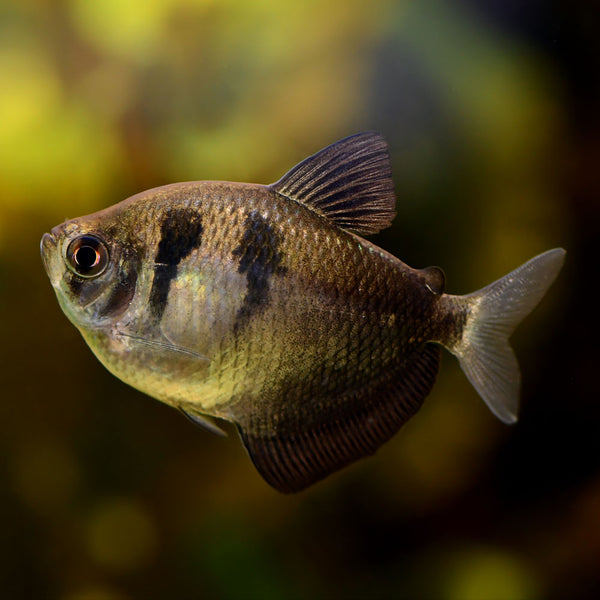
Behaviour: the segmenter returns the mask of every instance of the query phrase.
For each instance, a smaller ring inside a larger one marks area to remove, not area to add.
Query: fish
[[[396,203],[389,148],[377,132],[364,132],[342,139],[302,161],[272,185],[211,181],[174,183],[145,191],[98,212],[66,221],[42,236],[42,260],[62,310],[103,365],[123,382],[181,411],[194,422],[217,434],[223,433],[214,419],[233,422],[255,467],[267,483],[282,493],[298,492],[362,458],[370,456],[415,415],[434,386],[443,347],[455,356],[470,382],[495,416],[508,425],[517,421],[521,373],[508,339],[517,325],[538,304],[562,268],[566,251],[560,247],[544,252],[488,286],[464,296],[445,293],[445,275],[440,267],[412,268],[363,237],[392,225]]]

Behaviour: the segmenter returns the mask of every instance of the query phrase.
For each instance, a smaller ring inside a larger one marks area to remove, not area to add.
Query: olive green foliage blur
[[[398,218],[375,241],[415,268],[439,263],[446,271],[449,293],[463,293],[482,287],[546,248],[563,245],[574,262],[590,231],[578,232],[577,216],[590,223],[598,212],[587,199],[595,179],[571,180],[576,144],[566,54],[561,65],[543,36],[517,26],[525,17],[457,0],[414,1],[132,0],[5,1],[0,6],[0,305],[2,315],[0,449],[0,595],[7,598],[128,599],[151,597],[186,598],[424,597],[453,599],[582,598],[600,585],[600,451],[596,440],[598,407],[585,399],[596,362],[575,360],[579,338],[569,338],[579,269],[573,261],[543,304],[513,337],[523,373],[522,420],[511,429],[492,418],[449,355],[445,355],[437,386],[419,414],[374,457],[296,496],[279,496],[260,479],[237,441],[213,438],[173,411],[125,386],[102,368],[60,311],[39,259],[40,235],[63,220],[99,210],[141,190],[175,181],[213,179],[270,183],[311,152],[347,135],[374,128],[390,142],[398,200]],[[527,17],[536,25],[543,16],[533,12]]]

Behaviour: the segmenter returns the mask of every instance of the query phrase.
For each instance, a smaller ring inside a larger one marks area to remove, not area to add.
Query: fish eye
[[[72,240],[67,249],[66,257],[69,268],[79,276],[85,278],[91,278],[96,277],[103,273],[107,266],[109,259],[108,250],[104,242],[92,235],[83,235]]]

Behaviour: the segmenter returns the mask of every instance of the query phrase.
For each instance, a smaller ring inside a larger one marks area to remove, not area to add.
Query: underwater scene
[[[504,600],[585,599],[600,595],[600,400],[595,371],[600,357],[595,285],[600,234],[600,46],[596,29],[598,10],[586,1],[543,3],[384,0],[281,3],[274,0],[7,1],[0,5],[0,306],[4,323],[0,353],[2,388],[0,431],[0,596],[11,599],[126,600],[141,598],[221,599],[408,598]]]

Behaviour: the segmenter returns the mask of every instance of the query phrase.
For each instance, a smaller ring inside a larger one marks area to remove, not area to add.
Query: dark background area
[[[600,218],[600,17],[594,2],[370,1],[281,3],[276,1],[172,0],[29,2],[4,1],[0,6],[0,304],[2,316],[0,434],[0,588],[2,597],[113,600],[140,598],[300,598],[313,597],[483,599],[595,598],[600,596],[600,414],[597,291]],[[278,495],[258,477],[231,427],[226,441],[207,434],[167,407],[127,387],[104,370],[60,311],[38,255],[41,235],[63,219],[93,212],[144,189],[175,181],[202,179],[272,182],[305,156],[342,137],[366,129],[380,130],[390,143],[398,200],[398,218],[375,241],[415,268],[437,263],[445,269],[449,293],[467,293],[491,282],[539,252],[558,245],[567,249],[567,261],[556,285],[512,337],[523,375],[521,419],[515,427],[504,426],[489,413],[449,354],[444,355],[438,383],[418,415],[376,455],[295,496]]]

